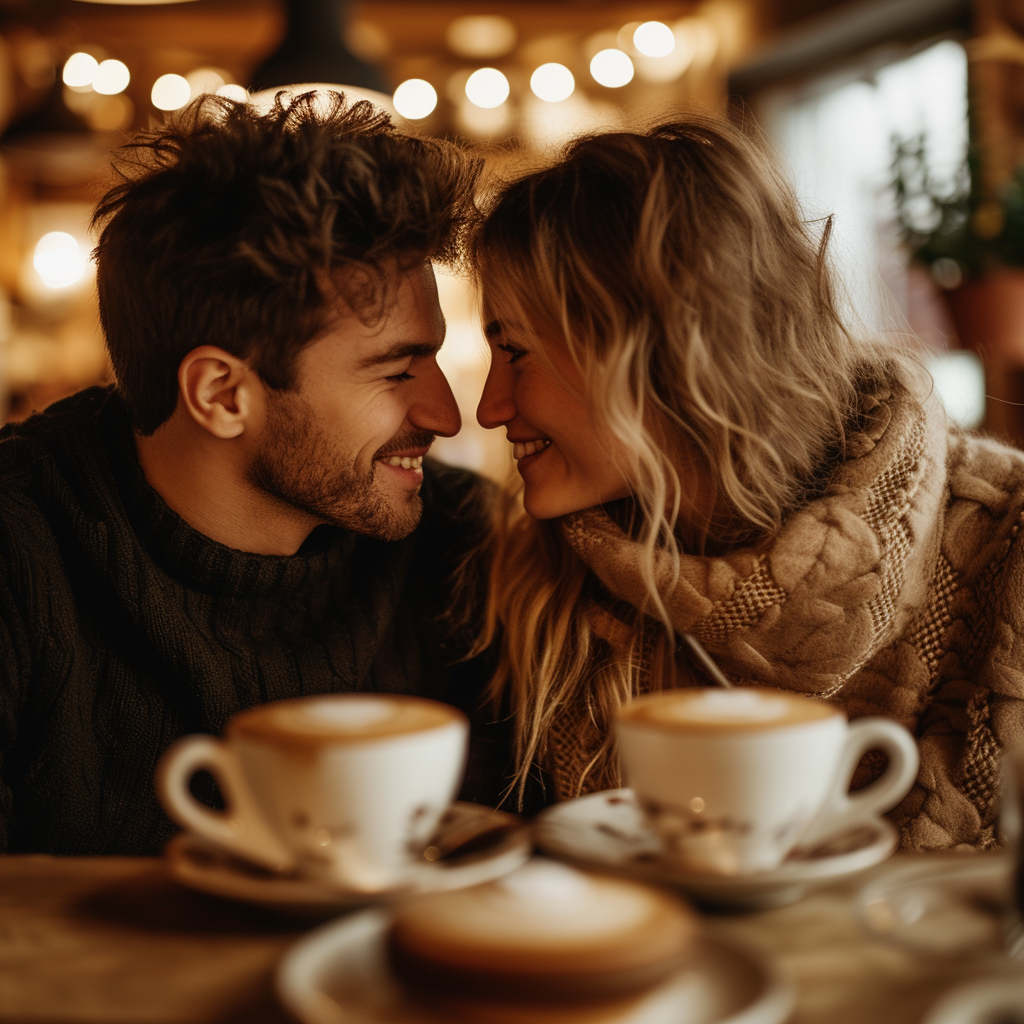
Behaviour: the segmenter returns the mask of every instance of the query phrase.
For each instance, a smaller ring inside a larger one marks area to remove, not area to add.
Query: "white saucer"
[[[792,854],[780,867],[772,871],[742,876],[721,876],[687,870],[662,861],[662,842],[647,822],[630,789],[620,789],[596,793],[549,807],[534,822],[534,841],[545,853],[585,866],[621,872],[635,878],[676,885],[703,904],[734,909],[761,909],[795,902],[812,889],[880,863],[892,854],[898,843],[896,830],[883,818],[811,851]]]
[[[449,855],[433,862],[417,862],[406,883],[399,888],[375,894],[347,891],[297,876],[275,874],[228,854],[205,840],[184,832],[173,838],[165,849],[165,862],[170,876],[184,885],[209,894],[255,904],[297,916],[322,919],[348,910],[417,893],[457,889],[500,878],[523,864],[531,854],[529,830],[519,817],[480,805],[460,802],[452,805],[443,818],[433,843],[443,847],[446,840],[472,834],[477,837]]]
[[[1024,1020],[1024,977],[990,979],[977,982],[957,988],[943,998],[930,1012],[922,1024],[1021,1024]]]
[[[441,1015],[410,1000],[389,968],[386,947],[389,912],[374,908],[321,927],[292,947],[279,965],[276,980],[277,993],[285,1008],[302,1024],[453,1024],[452,1013]],[[505,1024],[737,1024],[779,1024],[787,1018],[793,1006],[793,994],[762,958],[744,949],[717,939],[701,937],[693,965],[626,1007],[600,1011],[575,1009],[497,1008],[485,1014],[477,1007],[470,1019]]]
[[[865,885],[858,898],[860,917],[869,931],[920,954],[957,957],[999,954],[1007,951],[1012,863],[1007,853],[930,854],[928,861],[904,865]]]

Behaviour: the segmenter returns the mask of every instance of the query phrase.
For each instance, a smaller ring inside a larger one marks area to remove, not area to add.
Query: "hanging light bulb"
[[[609,88],[618,88],[626,85],[632,80],[634,73],[633,63],[627,54],[617,49],[606,49],[597,53],[591,61],[590,68],[591,76],[600,84]]]
[[[474,72],[467,81],[465,88],[466,95],[472,103],[479,107],[487,109],[498,107],[507,100],[510,90],[508,80],[502,72],[494,68],[482,68]]]
[[[559,102],[568,98],[573,93],[575,86],[574,78],[570,70],[562,64],[556,63],[546,63],[537,68],[533,73],[530,80],[531,89],[537,97],[548,102]]]
[[[417,120],[427,117],[436,108],[438,96],[435,89],[430,83],[422,79],[411,79],[401,83],[395,91],[393,97],[395,108],[400,115],[410,120]]]

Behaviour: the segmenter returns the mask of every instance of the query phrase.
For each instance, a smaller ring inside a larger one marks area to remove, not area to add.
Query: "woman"
[[[491,593],[491,629],[504,637],[495,694],[515,715],[520,789],[539,766],[550,778],[549,796],[563,798],[619,784],[612,730],[615,707],[635,693],[708,679],[688,663],[679,636],[693,634],[733,681],[787,689],[836,701],[852,716],[886,714],[916,732],[923,759],[918,784],[895,813],[906,847],[986,846],[996,842],[998,752],[1024,734],[1024,563],[1018,530],[1024,501],[1024,454],[951,428],[921,369],[884,340],[855,334],[841,318],[827,259],[829,225],[803,223],[791,190],[761,145],[725,123],[692,118],[641,133],[611,133],[576,140],[558,163],[507,185],[494,197],[473,244],[493,361],[477,415],[484,427],[505,428],[522,481],[522,508],[504,526]]]

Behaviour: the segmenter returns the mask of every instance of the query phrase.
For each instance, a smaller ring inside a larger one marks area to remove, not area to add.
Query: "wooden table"
[[[191,892],[165,878],[160,860],[137,858],[54,858],[42,856],[0,856],[0,1022],[12,1024],[283,1024],[288,1019],[275,1002],[272,989],[273,969],[284,951],[302,935],[305,927],[254,909]],[[867,935],[855,916],[853,896],[866,879],[908,859],[900,854],[892,862],[852,881],[821,891],[792,906],[764,912],[707,917],[708,930],[762,948],[797,985],[798,1003],[791,1024],[917,1024],[943,991],[996,967],[983,961],[927,961]]]

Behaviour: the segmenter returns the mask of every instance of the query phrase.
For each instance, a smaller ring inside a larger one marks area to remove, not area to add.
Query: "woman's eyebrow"
[[[487,338],[492,338],[502,333],[502,324],[497,318],[488,322],[484,328],[484,333]]]

